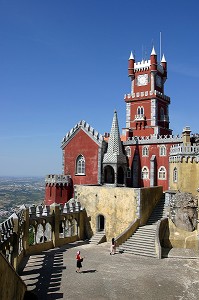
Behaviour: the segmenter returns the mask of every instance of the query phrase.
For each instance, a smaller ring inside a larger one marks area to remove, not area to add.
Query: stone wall
[[[199,248],[199,242],[197,234],[197,230],[193,231],[194,232],[189,232],[176,227],[174,223],[170,220],[169,219],[168,225],[168,229],[165,234],[164,238],[163,245],[165,248],[176,248],[193,249],[198,250]]]
[[[0,299],[3,300],[13,299],[16,300],[23,300],[24,296],[25,293],[27,289],[25,284],[24,283],[12,267],[1,253],[0,254]]]
[[[182,192],[188,192],[194,194],[192,195],[197,195],[197,190],[199,187],[199,163],[194,160],[192,162],[189,158],[187,162],[184,158],[181,162],[176,162],[170,163],[170,181],[169,185],[171,190],[179,190]],[[173,174],[174,168],[177,168],[177,182],[173,182]]]
[[[77,199],[85,209],[87,214],[87,225],[86,227],[88,239],[99,230],[98,217],[100,215],[104,216],[106,237],[108,241],[113,237],[119,236],[135,219],[141,219],[144,225],[162,194],[162,187],[146,188],[136,189],[123,187],[101,186],[89,186],[77,185],[75,188],[75,195]]]

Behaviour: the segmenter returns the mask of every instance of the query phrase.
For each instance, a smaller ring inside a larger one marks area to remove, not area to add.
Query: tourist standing
[[[116,252],[116,243],[114,238],[112,238],[111,245],[111,250],[110,255],[114,255]]]
[[[82,263],[84,258],[82,256],[81,258],[80,251],[78,251],[76,255],[76,259],[77,265],[76,263],[77,268],[76,271],[77,273],[81,273],[80,269],[82,268]]]

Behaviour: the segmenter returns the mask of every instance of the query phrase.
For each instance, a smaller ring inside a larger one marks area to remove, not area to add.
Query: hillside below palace
[[[172,148],[183,145],[194,145],[194,137],[190,136],[190,127],[185,127],[181,136],[173,136],[170,128],[169,115],[170,96],[165,95],[165,83],[167,79],[167,64],[164,53],[160,62],[158,62],[156,53],[153,47],[149,60],[143,60],[140,62],[136,62],[134,56],[131,52],[128,62],[128,73],[131,83],[131,90],[129,94],[125,94],[124,99],[126,106],[126,121],[125,128],[122,129],[122,136],[120,133],[116,110],[114,114],[110,134],[101,135],[85,121],[81,121],[74,126],[65,136],[62,141],[61,146],[63,155],[62,162],[62,174],[58,175],[46,175],[45,205],[50,205],[54,202],[64,204],[74,196],[74,189],[75,185],[103,185],[119,187],[133,187],[131,188],[162,186],[164,191],[169,190],[169,180],[173,175],[169,174],[169,156]],[[178,174],[174,173],[174,182]]]

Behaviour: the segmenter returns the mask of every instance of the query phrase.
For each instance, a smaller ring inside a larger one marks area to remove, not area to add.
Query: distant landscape
[[[37,205],[38,204],[42,204],[44,200],[45,188],[45,177],[0,177],[0,223],[9,217],[12,213],[17,211],[21,205],[25,204],[24,205],[28,207],[33,204]]]

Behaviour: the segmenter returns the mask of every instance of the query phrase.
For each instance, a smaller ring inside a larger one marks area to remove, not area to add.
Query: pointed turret
[[[157,69],[157,56],[154,46],[153,46],[150,58],[151,62],[151,69],[152,71],[156,71]]]
[[[165,55],[163,54],[161,61],[161,63],[166,63]]]
[[[135,61],[134,56],[132,52],[131,50],[131,52],[128,63],[128,76],[130,77],[134,77],[134,65]]]
[[[167,62],[165,58],[165,57],[164,53],[161,60],[161,64],[163,68],[164,72],[164,77],[166,81],[167,75]]]
[[[152,50],[151,55],[156,55],[156,52],[154,46],[153,46]]]
[[[107,154],[106,152],[104,156],[103,163],[104,183],[109,183],[117,185],[118,184],[125,184],[126,180],[126,175],[127,162],[126,157],[123,152],[119,129],[117,116],[117,112],[115,111],[114,113],[111,130],[109,139],[108,143]]]
[[[109,162],[115,163],[120,162],[126,162],[126,158],[124,154],[123,155],[122,145],[120,137],[119,127],[118,122],[117,113],[115,110],[114,113],[111,130],[109,139],[108,143],[108,147],[107,152],[104,156],[103,164],[105,161],[106,163]]]

